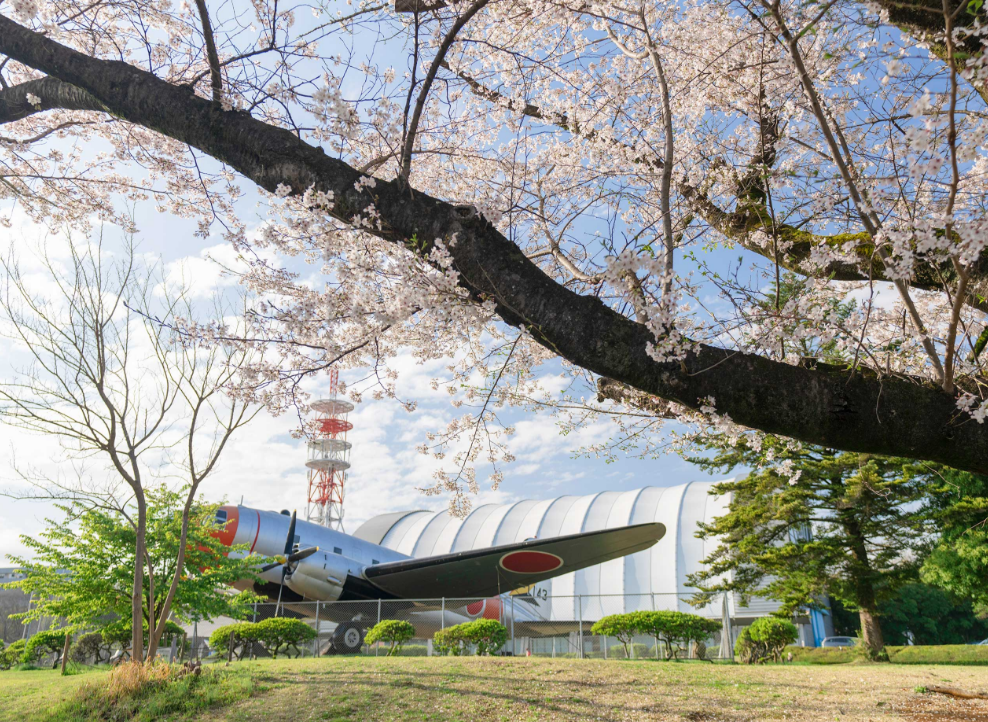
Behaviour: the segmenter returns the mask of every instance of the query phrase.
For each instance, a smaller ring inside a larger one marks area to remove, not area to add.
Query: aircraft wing
[[[399,598],[414,599],[445,597],[491,597],[521,587],[630,554],[650,547],[663,537],[666,530],[662,523],[649,523],[467,551],[374,565],[364,568],[364,577],[375,586]]]

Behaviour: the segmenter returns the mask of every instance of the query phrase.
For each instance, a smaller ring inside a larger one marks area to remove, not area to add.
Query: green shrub
[[[498,621],[489,619],[478,619],[464,625],[464,635],[468,643],[476,645],[476,652],[477,656],[493,655],[501,649],[507,641],[508,635],[506,627]]]
[[[16,640],[0,652],[0,670],[8,670],[20,663],[21,658],[24,652],[26,645],[26,640]]]
[[[231,633],[233,641],[233,654],[239,661],[250,652],[252,644],[260,641],[260,633],[258,624],[247,622],[240,622],[216,628],[210,636],[208,642],[210,649],[222,656],[229,656],[230,650]]]
[[[796,627],[791,621],[774,617],[763,617],[756,620],[748,628],[749,636],[752,641],[764,648],[766,656],[770,657],[775,661],[779,661],[783,650],[786,646],[795,642],[798,637],[798,631]]]
[[[22,655],[20,661],[26,664],[36,664],[44,657],[50,654],[59,655],[64,647],[66,634],[65,630],[45,630],[37,633],[28,639]]]
[[[721,629],[721,621],[709,619],[702,616],[674,611],[645,611],[632,614],[634,626],[640,633],[655,637],[665,644],[668,659],[678,656],[684,647],[688,649],[691,642],[702,643],[712,634]]]
[[[592,634],[601,636],[617,638],[623,645],[626,659],[630,654],[629,647],[635,634],[640,631],[639,625],[640,621],[638,612],[627,614],[618,614],[606,616],[594,623],[590,630]]]
[[[433,653],[440,656],[459,656],[466,653],[468,644],[464,633],[465,623],[444,628],[436,632],[433,637]]]
[[[400,652],[402,644],[413,638],[415,634],[415,628],[411,623],[403,620],[385,620],[378,623],[370,630],[365,638],[365,642],[369,645],[381,641],[391,643],[387,656],[394,656]]]
[[[280,617],[265,619],[253,625],[258,639],[274,659],[282,649],[290,647],[294,649],[297,657],[301,655],[298,645],[313,640],[316,636],[316,631],[302,620]]]
[[[948,664],[971,665],[988,665],[988,645],[916,645],[899,647],[893,646],[886,647],[891,662],[898,664]]]
[[[779,661],[786,646],[795,642],[798,636],[798,630],[792,622],[774,617],[764,617],[758,619],[751,625],[742,630],[735,643],[735,654],[741,662],[749,664],[759,663],[771,659],[775,661]]]
[[[95,664],[99,664],[103,661],[105,655],[107,662],[110,656],[111,646],[105,642],[100,632],[90,632],[80,636],[71,646],[69,656],[72,661],[83,664],[93,660]]]

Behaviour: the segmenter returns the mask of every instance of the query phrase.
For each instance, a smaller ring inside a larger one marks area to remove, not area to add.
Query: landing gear
[[[352,622],[344,622],[339,624],[333,632],[332,641],[332,653],[339,654],[358,654],[361,650],[366,631],[359,624]]]

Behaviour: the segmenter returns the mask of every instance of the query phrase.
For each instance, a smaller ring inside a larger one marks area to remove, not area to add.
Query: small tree
[[[433,640],[433,649],[434,653],[440,656],[460,656],[466,652],[468,643],[464,633],[465,623],[444,628],[434,633]]]
[[[297,657],[301,655],[298,645],[313,640],[316,636],[316,631],[311,627],[301,620],[281,617],[265,619],[253,625],[258,639],[273,658],[277,658],[279,652],[283,649],[290,647],[294,649]]]
[[[635,613],[619,614],[606,616],[595,623],[591,628],[591,634],[607,637],[615,637],[623,644],[626,658],[630,658],[630,648],[634,635],[640,631],[639,627],[640,623]]]
[[[20,662],[25,650],[26,644],[26,640],[16,640],[0,652],[0,670],[8,670],[13,666]]]
[[[764,654],[778,662],[781,658],[782,652],[786,646],[795,642],[798,637],[798,631],[796,627],[791,621],[774,617],[763,617],[758,619],[747,628],[748,635],[752,641],[764,648]]]
[[[109,661],[112,645],[105,641],[101,632],[93,631],[82,635],[74,642],[70,650],[70,659],[75,662],[83,664],[91,660],[97,665],[104,661],[104,657]]]
[[[79,503],[58,506],[64,512],[60,520],[47,520],[48,527],[37,537],[20,537],[33,554],[31,559],[13,558],[22,568],[25,578],[6,585],[33,594],[35,601],[28,611],[15,616],[27,621],[51,617],[65,619],[70,629],[103,628],[108,614],[117,618],[114,626],[133,631],[130,612],[135,543],[135,531],[126,508],[94,508]],[[212,535],[217,531],[216,506],[199,502],[189,511],[193,522],[184,535],[189,546],[181,560],[180,580],[171,598],[170,611],[181,620],[223,617],[244,618],[258,598],[253,592],[231,593],[230,584],[243,579],[256,579],[256,557],[246,559],[247,546],[228,548]],[[172,578],[176,571],[183,531],[183,494],[159,485],[146,490],[145,524],[149,532],[144,545],[142,627],[156,626],[159,635],[164,635],[166,624],[152,623],[166,613],[168,596],[156,592],[156,581]],[[152,649],[151,634],[144,633],[142,648]],[[123,648],[132,648],[133,644],[117,639]]]
[[[225,391],[249,360],[249,351],[235,345],[183,343],[158,319],[181,316],[194,325],[196,313],[183,288],[175,292],[160,267],[142,262],[129,242],[120,254],[105,254],[101,244],[68,244],[68,260],[53,260],[43,251],[37,259],[50,282],[40,285],[35,273],[24,273],[14,257],[0,259],[7,280],[0,296],[0,317],[4,333],[27,349],[31,363],[0,384],[0,422],[59,440],[66,455],[106,466],[105,481],[71,483],[50,479],[34,480],[35,489],[28,496],[68,500],[70,505],[98,509],[110,506],[122,513],[130,527],[131,554],[104,567],[115,577],[130,575],[129,600],[135,662],[144,659],[141,619],[150,617],[147,657],[153,658],[186,569],[185,555],[197,547],[189,537],[199,486],[214,470],[231,436],[257,413],[244,398],[227,397]],[[186,482],[169,574],[149,578],[154,570],[144,564],[155,535],[148,527],[147,491],[163,467]]]
[[[496,620],[484,619],[478,619],[464,625],[463,633],[467,642],[476,645],[476,655],[481,656],[492,655],[499,651],[508,640],[508,634],[506,627]]]
[[[712,634],[720,629],[721,623],[717,620],[712,620],[697,615],[675,611],[664,610],[660,611],[646,611],[635,613],[632,620],[637,630],[663,641],[667,650],[666,659],[673,659],[684,646],[688,647],[691,642],[699,643],[704,641]]]
[[[402,645],[413,638],[415,634],[415,628],[410,622],[403,620],[383,620],[375,625],[367,634],[365,641],[369,645],[381,641],[391,643],[387,656],[394,656],[399,653]]]
[[[53,654],[57,657],[63,649],[66,637],[66,630],[60,629],[58,630],[44,630],[33,635],[27,642],[21,661],[27,664],[35,664],[48,655]]]
[[[261,631],[258,623],[242,622],[219,627],[209,636],[209,643],[210,649],[222,655],[230,655],[232,643],[232,653],[238,660],[242,660],[249,652],[251,643],[260,642]]]

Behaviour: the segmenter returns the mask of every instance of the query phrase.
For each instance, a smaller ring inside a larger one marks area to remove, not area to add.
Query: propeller
[[[291,576],[297,563],[318,551],[318,547],[311,547],[293,552],[296,523],[296,511],[293,511],[286,539],[283,555],[277,557],[278,561],[264,566],[259,571],[263,573],[279,566],[282,566],[281,584],[280,584],[275,616],[279,616],[282,592],[284,588],[286,579]]]

